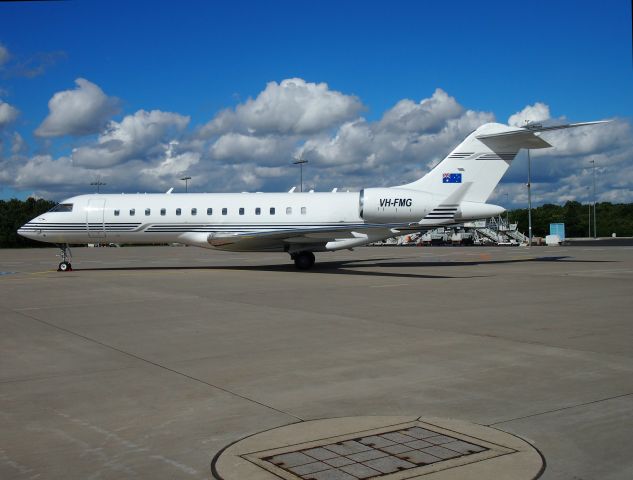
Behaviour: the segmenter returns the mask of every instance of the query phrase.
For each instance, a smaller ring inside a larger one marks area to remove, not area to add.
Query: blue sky
[[[119,100],[109,119],[117,123],[141,110],[169,112],[190,118],[185,127],[179,126],[176,141],[199,153],[198,166],[218,160],[206,156],[223,131],[201,146],[193,141],[194,132],[229,107],[234,109],[263,93],[268,83],[296,77],[310,84],[327,83],[328,90],[358,99],[359,104],[325,128],[333,140],[342,124],[361,116],[368,122],[377,122],[403,98],[419,102],[441,88],[465,110],[488,112],[504,124],[512,114],[538,102],[548,106],[550,117],[579,121],[616,117],[624,126],[617,140],[626,151],[633,105],[630,1],[614,0],[603,2],[588,1],[474,2],[382,2],[358,1],[316,2],[90,1],[0,3],[0,42],[8,54],[0,69],[0,99],[20,112],[2,126],[4,170],[19,169],[38,155],[50,155],[50,167],[72,155],[73,149],[97,143],[102,131],[41,136],[33,133],[49,114],[48,102],[56,93],[75,89],[77,78],[87,79],[108,96]],[[71,193],[60,185],[39,184],[23,175],[20,183],[1,177],[0,197],[24,197],[32,193],[53,196]],[[235,183],[235,188],[285,189],[291,177],[267,171],[263,181]],[[343,173],[320,170],[318,186],[331,187],[335,181],[355,187],[361,179]],[[119,166],[132,175],[143,165],[151,165],[150,153],[144,151],[122,158]],[[318,134],[311,130],[310,136],[297,136],[277,142],[273,152],[284,155]],[[263,165],[255,158],[235,158],[235,163],[251,169],[248,179]],[[16,131],[24,141],[17,155],[10,152]],[[197,181],[207,189],[223,189],[227,182]],[[550,194],[561,175],[543,177]],[[110,176],[113,186],[116,175],[93,167],[90,174]],[[214,169],[198,170],[198,175],[213,175]],[[420,158],[417,168],[425,165],[434,158]],[[265,159],[266,169],[275,168],[274,161]],[[290,158],[279,158],[278,167],[285,166]],[[118,185],[118,190],[136,187],[130,183]],[[221,170],[231,175],[225,158]],[[164,144],[170,140],[165,135],[155,138]],[[606,152],[584,151],[583,156]],[[551,196],[543,196],[542,201],[556,200]]]

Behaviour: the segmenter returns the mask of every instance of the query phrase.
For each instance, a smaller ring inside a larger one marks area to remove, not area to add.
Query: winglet
[[[166,193],[167,194],[171,194],[173,192],[174,188],[173,187],[169,189]]]

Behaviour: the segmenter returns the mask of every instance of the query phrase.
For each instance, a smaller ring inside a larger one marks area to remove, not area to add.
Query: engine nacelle
[[[361,218],[368,222],[375,223],[410,222],[419,222],[433,207],[433,197],[430,193],[400,188],[367,188],[360,191],[359,204]]]

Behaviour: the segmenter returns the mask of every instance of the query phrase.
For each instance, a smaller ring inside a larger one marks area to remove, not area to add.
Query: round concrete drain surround
[[[353,480],[362,479],[401,480],[410,479],[441,480],[469,478],[522,479],[537,479],[544,470],[544,459],[533,446],[518,437],[499,430],[461,421],[420,417],[391,417],[348,417],[301,422],[280,427],[250,436],[228,446],[216,455],[211,464],[213,477],[219,480],[269,480],[273,479],[300,480]]]

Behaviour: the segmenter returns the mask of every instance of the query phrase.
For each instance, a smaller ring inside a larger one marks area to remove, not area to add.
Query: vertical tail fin
[[[511,127],[499,124],[491,123],[482,126],[473,132],[441,162],[421,179],[400,187],[424,191],[442,196],[448,196],[452,194],[464,183],[468,182],[472,183],[463,200],[473,202],[486,202],[509,167],[511,163],[521,148],[546,148],[552,146],[531,132],[522,128]]]
[[[472,186],[465,192],[464,201],[485,203],[490,196],[521,148],[534,149],[547,148],[552,146],[537,135],[538,132],[578,127],[603,123],[608,121],[597,121],[544,127],[535,123],[522,127],[512,127],[496,123],[484,124],[475,130],[440,163],[422,178],[409,184],[396,187],[423,191],[446,197],[456,192],[463,183],[472,182]]]

